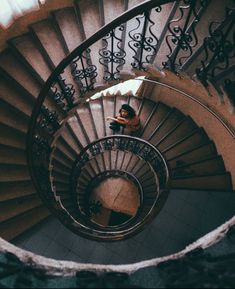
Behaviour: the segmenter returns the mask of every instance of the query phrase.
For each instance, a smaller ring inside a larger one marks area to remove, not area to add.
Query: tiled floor
[[[231,193],[175,190],[171,192],[167,201],[163,209],[151,224],[147,225],[144,230],[131,238],[124,241],[112,242],[100,242],[88,240],[72,233],[57,220],[52,217],[34,229],[15,240],[14,244],[25,249],[47,257],[58,259],[87,263],[112,264],[126,264],[171,254],[183,249],[189,244],[217,227],[232,217],[235,211],[235,193]]]

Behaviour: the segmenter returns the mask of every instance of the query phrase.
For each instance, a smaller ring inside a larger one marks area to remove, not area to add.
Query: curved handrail
[[[74,163],[73,170],[75,169],[77,164],[80,160],[81,156],[93,146],[101,142],[104,142],[105,140],[114,139],[121,139],[134,140],[140,143],[146,145],[144,146],[150,147],[152,151],[155,151],[157,155],[161,157],[162,162],[163,162],[165,167],[167,168],[166,172],[166,183],[170,182],[169,181],[169,171],[168,166],[165,159],[159,149],[147,141],[143,139],[136,137],[128,135],[124,135],[116,134],[117,135],[106,136],[95,141],[89,144],[81,150],[81,151],[77,159]]]
[[[31,120],[27,134],[27,159],[29,166],[29,170],[34,184],[37,190],[40,191],[34,172],[33,159],[33,141],[35,129],[37,123],[37,119],[40,114],[40,110],[50,89],[57,78],[64,70],[76,57],[80,56],[92,45],[99,40],[106,36],[111,30],[115,28],[136,16],[144,12],[153,8],[167,3],[173,2],[176,0],[148,0],[143,3],[125,12],[115,19],[106,25],[105,25],[93,35],[89,38],[84,41],[65,58],[59,64],[49,77],[43,87],[37,99],[31,115]]]
[[[109,230],[107,231],[99,229],[87,227],[86,224],[77,221],[63,205],[60,199],[60,207],[63,211],[66,216],[71,220],[71,228],[73,231],[72,224],[73,223],[80,227],[79,228],[80,233],[95,239],[96,237],[101,238],[104,240],[113,240],[114,237],[119,235],[123,237],[132,234],[137,230],[143,227],[153,216],[157,208],[157,203],[159,199],[163,192],[168,192],[170,184],[170,175],[168,166],[166,161],[160,151],[154,146],[145,140],[136,137],[124,135],[111,135],[95,141],[84,148],[80,153],[76,161],[74,162],[73,173],[79,161],[83,154],[86,154],[87,151],[95,145],[106,140],[123,139],[128,141],[133,140],[139,143],[143,144],[143,146],[140,150],[140,152],[143,148],[145,146],[149,147],[152,151],[154,151],[159,158],[164,168],[164,183],[158,189],[158,193],[151,206],[148,212],[144,217],[139,220],[129,228],[114,230],[113,231]],[[158,180],[158,175],[155,167],[151,163],[152,159],[146,161],[155,175],[156,174]],[[73,178],[71,178],[71,182],[73,182]],[[55,190],[54,192],[55,196],[56,194]],[[141,158],[141,153],[139,157]],[[77,178],[77,175],[74,177]]]
[[[105,25],[100,29],[93,35],[84,41],[75,49],[64,59],[60,62],[56,68],[49,77],[43,87],[38,97],[34,108],[31,117],[31,123],[28,134],[31,138],[36,119],[39,113],[41,107],[51,86],[58,75],[60,75],[66,67],[70,64],[72,60],[79,56],[87,49],[92,45],[103,37],[113,29],[118,26],[138,15],[159,5],[162,5],[170,2],[174,2],[174,0],[148,0],[143,3],[125,12],[115,19],[106,25]]]

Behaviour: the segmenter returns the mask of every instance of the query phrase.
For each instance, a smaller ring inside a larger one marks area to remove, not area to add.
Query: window
[[[9,27],[16,19],[26,14],[26,13],[40,9],[40,4],[44,4],[46,0],[0,0],[0,27],[5,29]]]

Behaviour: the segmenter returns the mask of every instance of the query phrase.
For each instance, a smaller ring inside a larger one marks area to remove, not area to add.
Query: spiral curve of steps
[[[147,246],[142,248],[142,255],[129,257],[114,243],[102,243],[103,248],[108,248],[115,256],[122,257],[114,261],[109,257],[108,262],[120,264],[138,261],[152,257],[162,256],[160,250],[155,250],[146,236],[157,228],[167,205],[174,201],[175,194],[182,194],[187,199],[187,191],[192,200],[205,191],[208,198],[215,195],[217,199],[222,198],[224,206],[234,204],[232,178],[223,161],[223,156],[218,153],[216,144],[209,136],[204,128],[200,126],[188,115],[160,101],[153,101],[144,95],[126,94],[127,95],[111,94],[86,102],[82,100],[83,92],[71,74],[71,67],[67,67],[62,75],[75,91],[76,99],[72,105],[73,114],[67,114],[68,109],[51,91],[44,104],[49,109],[56,112],[60,120],[56,133],[51,138],[50,170],[51,184],[54,189],[55,197],[75,219],[73,199],[71,201],[71,180],[73,167],[81,151],[94,141],[113,135],[105,118],[117,115],[122,104],[130,104],[140,117],[141,129],[136,137],[144,140],[158,149],[166,161],[170,174],[170,192],[161,203],[156,217],[132,239],[121,241],[123,245],[133,247],[141,240],[146,240]],[[8,40],[8,46],[0,55],[0,205],[1,209],[0,224],[0,236],[4,239],[20,244],[20,239],[29,234],[30,238],[37,233],[37,224],[42,230],[43,226],[54,222],[66,234],[72,234],[73,241],[87,243],[87,248],[93,247],[97,244],[94,240],[84,239],[82,234],[77,236],[56,222],[38,194],[33,182],[27,159],[27,140],[32,112],[38,96],[48,78],[61,61],[68,55],[83,41],[96,33],[97,29],[106,24],[120,14],[144,1],[106,1],[76,1],[65,9],[52,11],[50,17],[44,20],[31,24],[27,33]],[[89,163],[78,181],[77,191],[81,182],[85,187],[99,174],[110,171],[123,170],[141,179],[143,187],[151,188],[146,194],[154,193],[151,173],[142,179],[144,164],[139,158],[132,157],[126,152],[114,150],[110,153],[104,153]],[[94,51],[99,51],[102,47],[102,41],[100,40],[92,46],[92,51],[89,56],[97,69],[97,75],[94,87],[96,92],[112,86],[118,81],[105,82],[106,73]],[[165,19],[171,20],[180,14],[179,7],[185,3],[169,3],[162,5]],[[165,253],[171,253],[180,249],[212,229],[214,224],[195,234],[190,234],[188,229],[189,237],[177,247]],[[151,62],[158,68],[166,60],[166,44],[160,36],[159,56]],[[132,60],[130,56],[122,66],[124,78],[134,78],[130,68]],[[191,75],[198,64],[196,55],[185,64],[187,74]],[[227,213],[222,209],[217,225],[233,215],[231,207]],[[222,21],[224,16],[222,9],[216,8],[214,15],[218,21]],[[159,237],[157,229],[151,236],[152,240],[156,239],[159,244],[163,242]],[[198,30],[203,26],[208,13],[202,12],[202,20]],[[122,37],[126,39],[124,46],[128,52],[128,36],[123,31]],[[160,28],[162,35],[168,26],[165,22]],[[61,93],[61,87],[56,83],[55,90]],[[102,258],[97,258],[98,262],[93,258],[95,263],[103,263]],[[206,36],[203,32],[200,36],[201,42]],[[120,134],[129,135],[124,129]],[[92,263],[92,259],[82,259]],[[153,16],[159,12],[154,9]],[[232,1],[226,1],[227,6]]]

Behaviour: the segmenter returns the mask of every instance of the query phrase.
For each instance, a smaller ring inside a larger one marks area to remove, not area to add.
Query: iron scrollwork
[[[99,144],[94,144],[94,145],[90,147],[89,151],[92,157],[93,157],[101,153],[102,149],[101,145],[98,143]]]
[[[193,0],[184,0],[183,2],[184,4],[179,7],[180,16],[176,19],[171,20],[168,25],[168,29],[170,33],[166,37],[166,42],[170,53],[166,56],[168,60],[162,63],[163,67],[169,69],[174,72],[177,72],[183,65],[193,54],[193,50],[199,43],[196,31],[196,26],[199,22],[200,18],[207,6],[209,2],[209,0],[200,1],[201,7],[197,11],[196,6],[197,1]],[[184,25],[180,26],[180,24],[184,18],[186,19]],[[193,14],[193,22],[189,23],[192,16]],[[187,17],[184,15],[187,14]]]
[[[49,161],[49,157],[51,152],[51,149],[48,142],[46,138],[44,138],[38,134],[34,136],[33,151],[34,156],[35,156],[40,159],[47,159],[45,160]]]
[[[38,123],[38,128],[39,128],[45,131],[50,135],[52,135],[59,129],[60,125],[58,119],[58,115],[55,111],[51,111],[44,105],[43,105],[40,112]]]
[[[57,82],[55,82],[52,86],[52,90],[51,95],[52,99],[53,99],[60,109],[62,109],[62,111],[66,111],[66,104],[64,102],[64,96],[59,90],[58,85],[57,87]]]
[[[75,58],[72,63],[72,70],[71,72],[74,79],[78,84],[80,88],[80,92],[82,96],[87,92],[94,90],[94,86],[95,80],[97,76],[97,68],[96,66],[92,64],[90,53],[91,53],[91,49],[87,49],[82,55]]]
[[[221,71],[225,71],[229,68],[231,63],[235,56],[235,33],[234,28],[235,20],[235,10],[227,9],[226,18],[220,25],[218,22],[212,22],[209,27],[209,36],[205,38],[203,45],[203,50],[205,55],[203,60],[201,62],[201,67],[196,69],[197,77],[201,80],[203,84],[207,86],[208,80],[212,81],[216,80],[217,76]]]
[[[119,77],[120,69],[125,63],[125,59],[126,53],[122,48],[122,36],[123,32],[125,29],[124,25],[122,25],[114,29],[107,34],[105,38],[103,38],[104,48],[100,49],[99,54],[101,57],[99,61],[105,68],[104,75],[104,80],[108,81],[113,80],[117,80],[121,77]],[[119,36],[117,35],[122,34]]]
[[[103,153],[108,150],[115,150],[128,151],[143,159],[150,164],[157,174],[162,184],[167,181],[167,169],[164,162],[158,152],[148,144],[141,141],[132,137],[122,137],[116,136],[118,137],[112,137],[104,139],[89,145],[86,150],[81,153],[76,161],[72,175],[71,181],[72,187],[74,187],[73,183],[77,180],[81,172],[83,167],[92,159],[96,157],[96,155]]]
[[[65,79],[60,75],[58,78],[57,82],[54,82],[52,86],[52,98],[60,108],[61,109],[65,112],[67,112],[74,107],[75,97],[75,90],[73,85],[71,84],[67,84]]]
[[[103,148],[106,150],[112,150],[113,144],[112,140],[108,139],[107,139],[103,141],[102,144]]]
[[[233,80],[226,78],[224,81],[224,89],[227,94],[229,98],[229,99],[234,107],[235,107],[235,71],[234,73],[234,78]]]
[[[66,109],[67,111],[74,107],[74,103],[75,99],[74,94],[75,96],[75,90],[73,85],[71,84],[67,84],[65,79],[64,79],[61,74],[58,78],[58,82],[61,88],[61,96],[66,102]]]
[[[128,33],[131,40],[129,41],[128,45],[134,53],[132,67],[141,70],[145,70],[145,66],[149,63],[150,63],[151,59],[156,53],[156,47],[158,43],[158,39],[154,33],[153,34],[152,29],[155,24],[150,18],[151,11],[146,11],[143,15],[136,17],[137,22],[137,26]],[[160,6],[156,8],[156,12],[161,12],[162,8]],[[142,26],[142,30],[140,33],[141,28]]]

